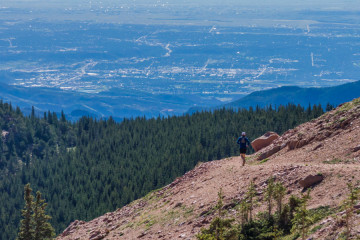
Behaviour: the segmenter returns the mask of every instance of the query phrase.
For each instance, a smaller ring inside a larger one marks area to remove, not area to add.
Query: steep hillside
[[[290,194],[300,195],[304,190],[298,182],[310,174],[315,175],[319,174],[324,177],[323,181],[316,185],[312,186],[311,197],[309,204],[310,209],[326,206],[332,209],[333,213],[314,225],[312,235],[313,239],[336,239],[344,229],[344,224],[339,220],[342,215],[338,207],[347,195],[347,183],[351,183],[360,188],[360,98],[337,108],[310,122],[306,123],[284,133],[275,143],[259,152],[248,157],[248,164],[241,167],[239,156],[200,164],[192,170],[165,187],[149,194],[145,197],[113,212],[108,213],[89,222],[75,221],[56,239],[60,240],[75,239],[194,239],[201,228],[209,225],[215,215],[214,207],[217,201],[217,194],[221,188],[225,197],[224,201],[228,216],[239,218],[236,203],[242,199],[250,182],[254,181],[259,201],[263,199],[267,181],[271,177],[275,177],[277,181],[282,182],[287,190],[285,198],[289,199]],[[354,233],[360,234],[360,215],[356,213]],[[258,205],[255,212],[264,211],[264,205]],[[256,160],[263,154],[268,154],[262,161]]]

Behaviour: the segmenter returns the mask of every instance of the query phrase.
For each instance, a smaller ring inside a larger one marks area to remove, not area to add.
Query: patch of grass
[[[141,216],[140,217],[140,221],[136,223],[137,228],[138,227],[142,225],[146,226],[145,227],[145,230],[149,230],[152,226],[158,222],[158,221],[154,215],[151,215],[147,213],[146,213]]]
[[[254,155],[246,156],[246,164],[249,165],[256,165],[259,163],[255,160],[261,155],[259,154]]]
[[[330,160],[326,160],[322,162],[325,164],[340,164],[338,163],[347,164],[354,163],[354,160],[350,159],[342,159],[338,158],[334,158]]]
[[[155,219],[151,219],[146,223],[145,227],[146,225],[146,230],[149,230],[153,225],[157,223],[157,220]]]
[[[318,223],[318,222],[332,214],[336,213],[337,210],[335,208],[331,208],[328,206],[321,206],[315,209],[310,209],[309,212],[309,216],[314,224]],[[281,238],[281,240],[293,240],[301,238],[299,237],[301,236],[297,233],[292,233]],[[311,234],[315,233],[317,231],[323,227],[324,226],[316,225],[310,231]]]
[[[347,240],[348,238],[346,236],[345,232],[343,232],[339,234],[337,240]]]
[[[203,216],[207,216],[211,215],[215,213],[215,208],[213,207],[206,212],[207,213],[201,214],[199,216],[199,217]]]
[[[336,211],[336,209],[332,208],[329,207],[331,206],[321,206],[315,209],[310,209],[310,218],[311,218],[313,223],[316,223],[328,216],[335,213]]]
[[[183,216],[186,218],[187,218],[193,215],[194,207],[189,207],[183,206],[182,209],[184,212]]]
[[[343,112],[348,111],[353,107],[353,103],[352,102],[348,102],[344,104],[336,111],[336,114]]]
[[[297,233],[290,234],[285,236],[280,239],[282,240],[295,240],[299,238],[300,236],[300,234],[296,232]]]
[[[179,221],[181,216],[182,216],[181,209],[177,208],[176,210],[170,210],[166,212],[164,216],[161,220],[161,224],[164,226],[171,223],[175,223],[175,224]]]
[[[339,122],[342,122],[346,120],[346,118],[345,117],[341,117],[339,120]]]
[[[356,98],[358,99],[355,99],[352,101],[355,106],[360,105],[360,98]]]
[[[322,226],[320,225],[318,225],[314,227],[310,230],[310,234],[312,234],[316,232],[322,228]]]
[[[129,223],[125,225],[124,229],[129,228],[133,228],[134,226],[134,222],[129,222]]]
[[[348,111],[354,107],[359,105],[360,103],[360,98],[356,98],[358,99],[354,99],[353,101],[343,104],[336,112],[336,114],[343,112]]]
[[[343,160],[338,158],[334,158],[331,160],[326,160],[322,162],[325,164],[337,164],[343,162]]]
[[[262,160],[261,159],[260,164],[266,163],[269,159],[270,158],[266,158]]]
[[[142,199],[150,203],[151,202],[158,201],[163,197],[161,196],[163,195],[169,190],[164,191],[164,193],[161,195],[157,194],[159,192],[164,189],[162,188],[161,188],[154,190],[150,191],[147,195],[145,195]]]

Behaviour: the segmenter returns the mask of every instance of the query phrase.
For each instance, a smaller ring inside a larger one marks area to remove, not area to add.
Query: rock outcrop
[[[256,152],[270,145],[272,142],[280,137],[277,133],[273,132],[267,132],[267,133],[251,142],[251,144],[253,148]]]
[[[357,128],[356,124],[360,116],[360,97],[350,102],[343,104],[336,109],[324,114],[320,117],[302,125],[294,129],[289,130],[280,137],[273,140],[270,145],[264,147],[260,147],[258,160],[262,160],[269,157],[283,149],[287,146],[286,150],[290,151],[302,148],[310,144],[316,143],[316,146],[313,147],[313,151],[318,151],[323,146],[323,142],[338,135],[342,132],[350,129]],[[348,150],[352,152],[358,152],[360,149],[359,145],[358,145]]]

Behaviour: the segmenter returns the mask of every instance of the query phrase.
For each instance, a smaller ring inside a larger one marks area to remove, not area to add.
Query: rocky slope
[[[77,239],[195,239],[195,235],[204,227],[208,226],[214,216],[213,208],[216,204],[218,191],[221,187],[225,196],[225,208],[229,209],[228,214],[236,217],[234,202],[242,199],[249,183],[254,180],[259,199],[263,199],[263,191],[266,187],[266,182],[269,177],[273,176],[287,187],[287,198],[292,194],[299,195],[303,190],[299,183],[303,179],[310,174],[324,176],[323,181],[313,186],[309,208],[324,206],[336,207],[343,201],[347,194],[347,182],[360,187],[360,98],[345,104],[313,121],[306,123],[286,132],[272,144],[247,158],[247,164],[242,168],[240,158],[236,157],[199,164],[196,168],[182,176],[166,187],[148,194],[147,196],[113,212],[104,215],[89,222],[75,221],[56,239],[60,240]],[[312,239],[336,239],[344,227],[340,220],[342,212],[330,216],[318,223],[319,227],[312,235]],[[360,234],[360,215],[356,215],[354,233]],[[259,206],[256,211],[264,210]]]

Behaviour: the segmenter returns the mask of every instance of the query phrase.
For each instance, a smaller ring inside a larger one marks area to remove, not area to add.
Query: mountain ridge
[[[175,96],[170,94],[159,94],[144,92],[123,88],[112,88],[96,93],[80,92],[76,91],[42,87],[35,87],[31,88],[25,87],[8,85],[0,82],[0,95],[4,102],[9,102],[20,107],[26,115],[30,114],[33,105],[37,113],[41,114],[48,111],[60,113],[62,110],[65,114],[68,120],[76,120],[83,116],[90,116],[98,118],[109,118],[110,116],[117,121],[121,121],[125,118],[131,118],[141,116],[151,117],[180,115],[186,111],[188,106],[196,105],[194,103],[204,103],[204,100],[199,97],[190,95]],[[219,100],[213,99],[214,104],[220,104]]]
[[[240,157],[233,157],[200,164],[192,170],[165,187],[151,193],[114,212],[108,213],[88,222],[74,221],[56,240],[79,239],[194,239],[202,227],[207,227],[215,217],[214,208],[216,204],[217,194],[221,188],[224,193],[224,209],[228,209],[227,216],[237,218],[237,211],[233,203],[242,199],[250,182],[254,180],[258,198],[263,199],[268,178],[273,177],[283,183],[287,190],[285,198],[289,198],[291,194],[300,195],[304,190],[298,182],[310,174],[320,174],[325,178],[322,182],[312,187],[309,208],[316,208],[326,206],[335,210],[347,195],[346,184],[351,183],[356,187],[360,187],[360,145],[353,139],[360,139],[360,98],[344,104],[318,118],[285,132],[276,142],[255,154],[248,156],[248,161],[244,168],[241,164]],[[318,223],[316,230],[309,236],[315,239],[335,239],[344,229],[344,225],[337,224],[337,218],[341,217],[343,213],[337,212],[333,215],[327,216],[322,222]],[[256,160],[262,153],[267,152],[279,145],[284,146],[261,162]],[[354,232],[360,234],[360,216],[356,215]],[[263,211],[265,206],[256,206],[256,212]]]
[[[251,93],[235,101],[215,107],[209,108],[202,108],[200,107],[190,108],[188,112],[192,113],[203,110],[212,110],[224,107],[229,108],[246,108],[259,106],[260,107],[265,107],[270,105],[275,106],[283,105],[288,103],[299,104],[305,107],[309,105],[320,104],[324,107],[329,103],[330,104],[336,106],[342,103],[347,102],[359,97],[360,87],[360,81],[355,81],[357,82],[348,83],[332,87],[308,88],[304,88],[296,86],[282,86],[282,87],[258,91]]]

